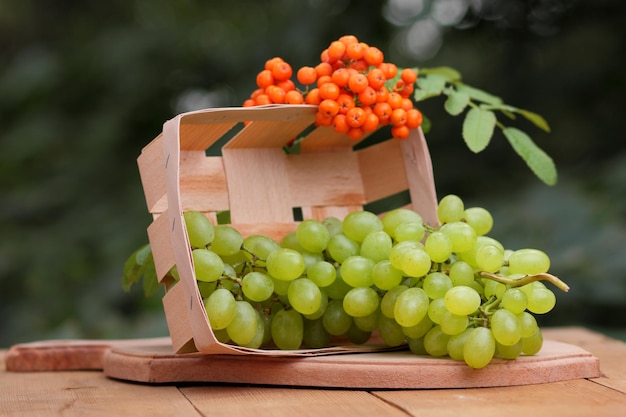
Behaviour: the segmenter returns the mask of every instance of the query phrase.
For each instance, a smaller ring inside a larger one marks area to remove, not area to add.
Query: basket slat
[[[150,213],[160,213],[167,209],[167,202],[165,198],[167,191],[166,187],[165,164],[163,153],[162,135],[159,135],[143,149],[137,161],[147,206]]]
[[[313,123],[314,119],[309,117],[304,117],[286,121],[279,120],[255,121],[251,122],[225,145],[224,148],[257,148],[261,147],[274,148],[281,148],[291,140],[296,138],[304,129]]]
[[[404,163],[399,141],[393,140],[388,140],[360,150],[356,153],[359,158],[360,169],[366,195],[367,202],[372,202],[392,195],[407,190],[409,186],[404,169]]]
[[[206,124],[201,125],[195,124],[181,124],[181,150],[189,151],[198,150],[203,152],[217,141],[221,137],[234,127],[237,123],[229,122],[224,123]]]
[[[147,229],[148,236],[154,260],[157,277],[160,283],[163,283],[169,286],[170,282],[164,282],[164,278],[170,270],[176,263],[173,252],[169,226],[169,217],[167,213],[163,213],[154,220]]]
[[[206,212],[225,210],[229,210],[228,192],[223,162],[221,157],[209,157],[205,156],[205,150],[199,151],[181,151],[180,185],[183,210],[195,210]]]

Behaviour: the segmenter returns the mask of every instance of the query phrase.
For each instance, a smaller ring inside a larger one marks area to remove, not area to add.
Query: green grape
[[[251,304],[246,301],[236,301],[236,307],[235,314],[232,321],[226,328],[228,335],[233,342],[241,346],[248,344],[252,341],[257,331],[258,320],[257,311],[253,308]]]
[[[327,246],[327,251],[331,258],[339,263],[343,263],[348,257],[358,255],[360,250],[359,244],[355,241],[343,234],[337,234],[331,238]]]
[[[257,325],[255,334],[251,341],[240,346],[257,349],[261,347],[265,339],[265,335],[266,327],[265,323],[264,316],[260,311],[255,310],[257,315]]]
[[[303,250],[298,252],[302,253],[301,254],[305,262],[305,273],[308,273],[308,269],[313,265],[316,263],[324,260],[324,256],[323,253],[314,253]]]
[[[320,308],[322,295],[320,290],[314,282],[307,278],[299,278],[293,281],[292,280],[288,290],[288,299],[291,306],[297,311],[302,314],[313,314]]]
[[[453,286],[461,286],[459,285],[469,286],[474,280],[474,271],[471,265],[466,262],[462,261],[458,261],[453,263],[449,271],[449,276],[452,282]]]
[[[214,232],[212,223],[205,215],[197,211],[186,211],[183,215],[189,241],[192,248],[205,248],[214,240]]]
[[[365,257],[377,262],[388,259],[392,246],[392,239],[385,231],[376,231],[368,234],[364,239],[360,247],[360,256]]]
[[[473,314],[473,312],[477,310],[481,303],[481,298],[478,292],[471,287],[465,286],[456,286],[447,291],[444,297],[445,308],[451,312],[460,316]]]
[[[423,337],[419,337],[421,338],[414,338],[416,339],[408,338],[407,340],[409,348],[409,349],[413,354],[420,355],[426,355],[428,354],[424,348]]]
[[[280,242],[280,246],[284,248],[287,248],[295,250],[299,252],[303,251],[304,250],[300,245],[298,242],[296,233],[294,230],[293,232],[287,233]]]
[[[355,324],[353,323],[346,333],[346,335],[351,343],[359,345],[367,342],[371,338],[372,332],[370,331],[365,331],[361,329]]]
[[[451,336],[444,333],[439,326],[434,326],[427,332],[423,339],[424,348],[429,355],[437,357],[444,356],[448,354],[447,347],[448,343]]]
[[[204,302],[207,315],[212,329],[215,330],[225,329],[232,321],[235,316],[236,308],[236,301],[233,295],[229,290],[222,288],[217,288]]]
[[[443,333],[453,336],[458,334],[462,332],[467,328],[469,321],[467,316],[462,316],[454,314],[448,311],[445,311],[440,320],[440,327]]]
[[[313,320],[304,320],[303,331],[303,344],[309,348],[317,349],[326,347],[330,344],[331,336],[326,330],[323,325],[323,320],[320,318]]]
[[[477,262],[476,255],[479,249],[486,245],[490,245],[494,246],[499,249],[502,254],[502,264],[504,264],[504,256],[505,250],[502,244],[497,240],[493,238],[486,236],[477,236],[476,241],[473,247],[468,251],[459,254],[459,258],[464,261],[465,261],[474,267],[477,267]]]
[[[434,324],[427,314],[419,323],[413,326],[409,327],[402,327],[403,333],[409,338],[413,339],[417,339],[422,337],[432,328]]]
[[[300,313],[292,309],[286,310],[279,310],[275,315],[271,322],[271,333],[274,344],[281,350],[294,350],[299,349],[303,341],[304,327],[304,321]]]
[[[395,241],[400,242],[409,240],[416,241],[421,241],[425,233],[425,229],[422,223],[412,222],[402,223],[397,226],[394,231],[394,237]]]
[[[554,293],[550,289],[546,288],[534,288],[531,293],[527,298],[527,309],[531,312],[537,314],[544,314],[552,310],[556,303],[556,297]]]
[[[481,207],[473,207],[465,209],[463,217],[468,224],[475,230],[477,235],[481,236],[485,235],[491,231],[493,224],[493,217],[489,211]]]
[[[374,285],[381,290],[388,290],[400,284],[403,278],[402,271],[394,267],[389,260],[382,260],[374,265],[371,272]]]
[[[402,292],[398,295],[394,304],[394,318],[402,327],[409,327],[417,325],[428,313],[429,299],[424,290],[417,287],[412,287]]]
[[[303,317],[309,320],[315,320],[322,317],[328,305],[329,299],[328,295],[322,290],[320,288],[321,298],[320,305],[319,307],[314,313],[310,314],[304,314]]]
[[[464,204],[461,198],[452,194],[450,194],[443,197],[439,202],[437,210],[437,216],[441,223],[449,223],[456,222],[460,221],[463,217],[464,213]]]
[[[280,245],[275,241],[269,237],[262,235],[252,235],[245,238],[242,245],[245,251],[249,258],[255,257],[263,261],[265,261],[271,252],[280,248]]]
[[[523,291],[518,288],[509,288],[502,294],[501,303],[501,307],[506,309],[517,315],[525,310],[527,306],[527,296]]]
[[[192,254],[195,276],[198,281],[211,282],[218,280],[222,275],[224,271],[224,263],[218,255],[212,251],[207,249],[193,249]]]
[[[291,281],[286,281],[277,279],[273,277],[271,277],[273,283],[274,289],[274,293],[280,296],[286,296],[288,293],[288,289],[291,283]]]
[[[491,298],[489,297],[496,296],[497,298],[501,298],[506,290],[507,289],[505,285],[491,279],[486,278],[483,280],[484,284],[484,294],[486,298]]]
[[[237,254],[241,249],[243,242],[243,237],[234,227],[227,225],[216,225],[214,228],[214,238],[210,246],[211,250],[221,256],[229,256]]]
[[[377,327],[378,323],[378,319],[380,312],[379,308],[369,315],[361,317],[353,317],[353,321],[355,325],[359,327],[360,329],[365,331],[370,332],[374,331]]]
[[[345,259],[340,268],[340,274],[345,283],[353,287],[368,287],[373,285],[372,270],[375,264],[374,260],[358,255]]]
[[[522,338],[522,352],[527,355],[534,355],[540,351],[542,347],[543,343],[543,338],[542,333],[540,328],[536,328],[535,332],[531,336]]]
[[[231,264],[225,263],[224,266],[224,270],[222,275],[226,277],[230,277],[232,278],[237,276],[237,273],[233,266]]]
[[[226,328],[222,329],[213,329],[212,331],[217,341],[218,341],[225,344],[230,342],[231,341],[228,335]]]
[[[389,254],[389,260],[393,266],[397,269],[402,270],[402,265],[404,253],[410,249],[423,248],[423,246],[420,242],[410,241],[404,241],[395,244],[392,248]]]
[[[370,232],[383,230],[383,223],[375,214],[367,211],[356,211],[350,213],[343,219],[342,228],[344,234],[356,242],[361,243]]]
[[[466,223],[462,222],[445,223],[439,230],[449,238],[452,244],[452,251],[456,253],[460,253],[471,250],[475,244],[477,239],[477,235],[473,228]]]
[[[324,289],[328,295],[329,298],[338,300],[342,300],[347,292],[353,287],[344,282],[339,269],[338,268],[336,278],[330,286],[324,287]]]
[[[423,224],[423,221],[420,215],[416,212],[412,210],[403,208],[399,208],[390,211],[385,214],[382,219],[383,227],[386,233],[396,240],[395,231],[398,225],[405,223],[412,223]]]
[[[503,259],[504,255],[503,251],[499,248],[493,245],[489,244],[485,244],[476,250],[475,258],[476,260],[476,265],[480,270],[492,273],[496,272],[501,268],[504,263]]]
[[[503,345],[496,340],[496,351],[495,356],[505,359],[511,360],[515,359],[522,353],[523,343],[521,339],[516,343],[509,346]]]
[[[496,342],[490,329],[483,327],[477,327],[472,330],[465,342],[463,349],[463,358],[466,364],[471,367],[476,369],[486,367],[492,359],[495,353]]]
[[[274,292],[274,284],[271,278],[267,274],[257,271],[252,271],[243,276],[241,287],[243,293],[247,298],[253,301],[260,302],[264,301],[270,298]]]
[[[344,233],[343,232],[343,230],[342,221],[336,217],[330,216],[323,219],[322,223],[328,230],[331,238],[336,235]]]
[[[537,249],[521,249],[515,251],[508,257],[509,273],[512,274],[527,274],[529,275],[545,273],[550,269],[550,260],[547,254]]]
[[[432,264],[431,260],[428,254],[422,248],[409,248],[403,252],[401,263],[402,264],[400,269],[404,272],[404,274],[410,277],[420,277],[425,275],[430,271]]]
[[[452,282],[449,276],[444,273],[440,272],[431,272],[424,278],[423,282],[422,287],[430,299],[435,299],[443,297],[448,290],[453,287]]]
[[[460,333],[455,335],[452,335],[448,341],[447,348],[448,355],[453,359],[459,361],[465,360],[464,359],[463,351],[465,343],[472,332],[475,328],[467,328]]]
[[[217,288],[217,281],[209,282],[197,281],[197,284],[200,295],[202,299],[204,299],[208,298],[213,291]]]
[[[342,300],[330,300],[323,316],[322,316],[324,327],[331,335],[338,336],[346,333],[349,328],[352,324],[353,320],[351,316],[344,311]]]
[[[281,248],[269,253],[267,260],[267,270],[270,275],[277,279],[288,281],[294,280],[302,275],[306,266],[304,258],[301,253],[293,249],[285,248]]]
[[[381,337],[383,341],[387,346],[394,347],[399,346],[405,343],[406,337],[403,332],[401,326],[392,318],[387,317],[381,314],[378,321],[378,330]]]
[[[428,311],[428,316],[432,322],[436,324],[440,324],[442,316],[448,311],[445,305],[445,301],[444,297],[432,300],[429,304]]]
[[[300,246],[307,251],[315,253],[320,253],[325,250],[330,239],[330,233],[326,226],[319,221],[312,219],[307,219],[298,224],[296,231],[296,237]]]
[[[436,231],[429,234],[424,244],[424,249],[430,257],[432,261],[438,263],[442,263],[446,261],[450,256],[452,252],[452,244],[449,238],[443,232]]]
[[[345,296],[343,300],[343,308],[351,317],[362,317],[370,315],[378,309],[379,303],[379,297],[377,292],[371,287],[354,287]]]
[[[336,268],[329,262],[321,260],[315,263],[310,266],[307,271],[307,277],[312,281],[319,287],[326,287],[330,285],[335,281],[337,274]]]
[[[532,336],[538,328],[537,322],[534,316],[528,312],[525,311],[516,315],[520,324],[521,332],[521,337],[526,338]]]
[[[409,287],[403,285],[399,285],[387,291],[382,298],[380,305],[381,314],[389,318],[394,318],[394,310],[397,297],[403,292],[407,290]]]
[[[521,327],[516,315],[505,309],[497,309],[491,317],[490,321],[491,325],[491,330],[496,341],[503,345],[508,346],[515,344],[521,339]]]

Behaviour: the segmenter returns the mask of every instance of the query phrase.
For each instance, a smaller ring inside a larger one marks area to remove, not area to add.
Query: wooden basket
[[[340,346],[322,349],[289,351],[251,349],[220,343],[213,335],[196,282],[191,254],[183,218],[183,211],[194,209],[204,213],[216,224],[218,212],[229,211],[231,224],[245,236],[261,233],[279,240],[298,226],[293,214],[301,211],[302,218],[322,219],[328,216],[342,218],[349,212],[362,209],[367,205],[409,191],[410,207],[422,215],[426,223],[436,224],[437,201],[430,158],[423,134],[418,128],[405,140],[386,140],[358,150],[352,150],[357,142],[326,127],[312,128],[317,107],[305,105],[274,105],[248,108],[214,108],[181,114],[165,123],[161,134],[143,149],[137,161],[149,212],[153,214],[153,221],[148,228],[148,236],[152,249],[158,278],[167,288],[163,301],[166,318],[174,350],[179,353],[187,352],[278,355],[309,355],[380,348],[380,346]],[[300,145],[300,154],[285,154],[284,144],[308,131]],[[207,156],[207,150],[228,134],[232,137],[221,147],[221,156]],[[181,280],[177,283],[167,282],[166,275],[175,264]],[[245,127],[232,135],[246,121]]]

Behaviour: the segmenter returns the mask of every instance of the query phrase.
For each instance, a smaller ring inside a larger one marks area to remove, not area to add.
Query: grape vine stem
[[[568,292],[570,287],[567,284],[557,277],[551,274],[545,273],[526,275],[514,278],[500,276],[489,272],[481,271],[480,275],[512,287],[518,287],[537,281],[544,280],[550,282],[558,288],[565,292]]]

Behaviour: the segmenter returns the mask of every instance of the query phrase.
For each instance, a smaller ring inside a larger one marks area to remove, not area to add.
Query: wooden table
[[[583,328],[551,328],[544,331],[544,337],[582,347],[600,359],[602,377],[546,384],[490,388],[419,390],[377,390],[373,391],[206,384],[202,385],[147,385],[113,380],[96,371],[34,372],[6,372],[4,361],[6,351],[0,351],[0,416],[126,416],[178,416],[286,416],[290,417],[352,415],[361,417],[428,416],[488,416],[525,417],[626,416],[626,344]]]

